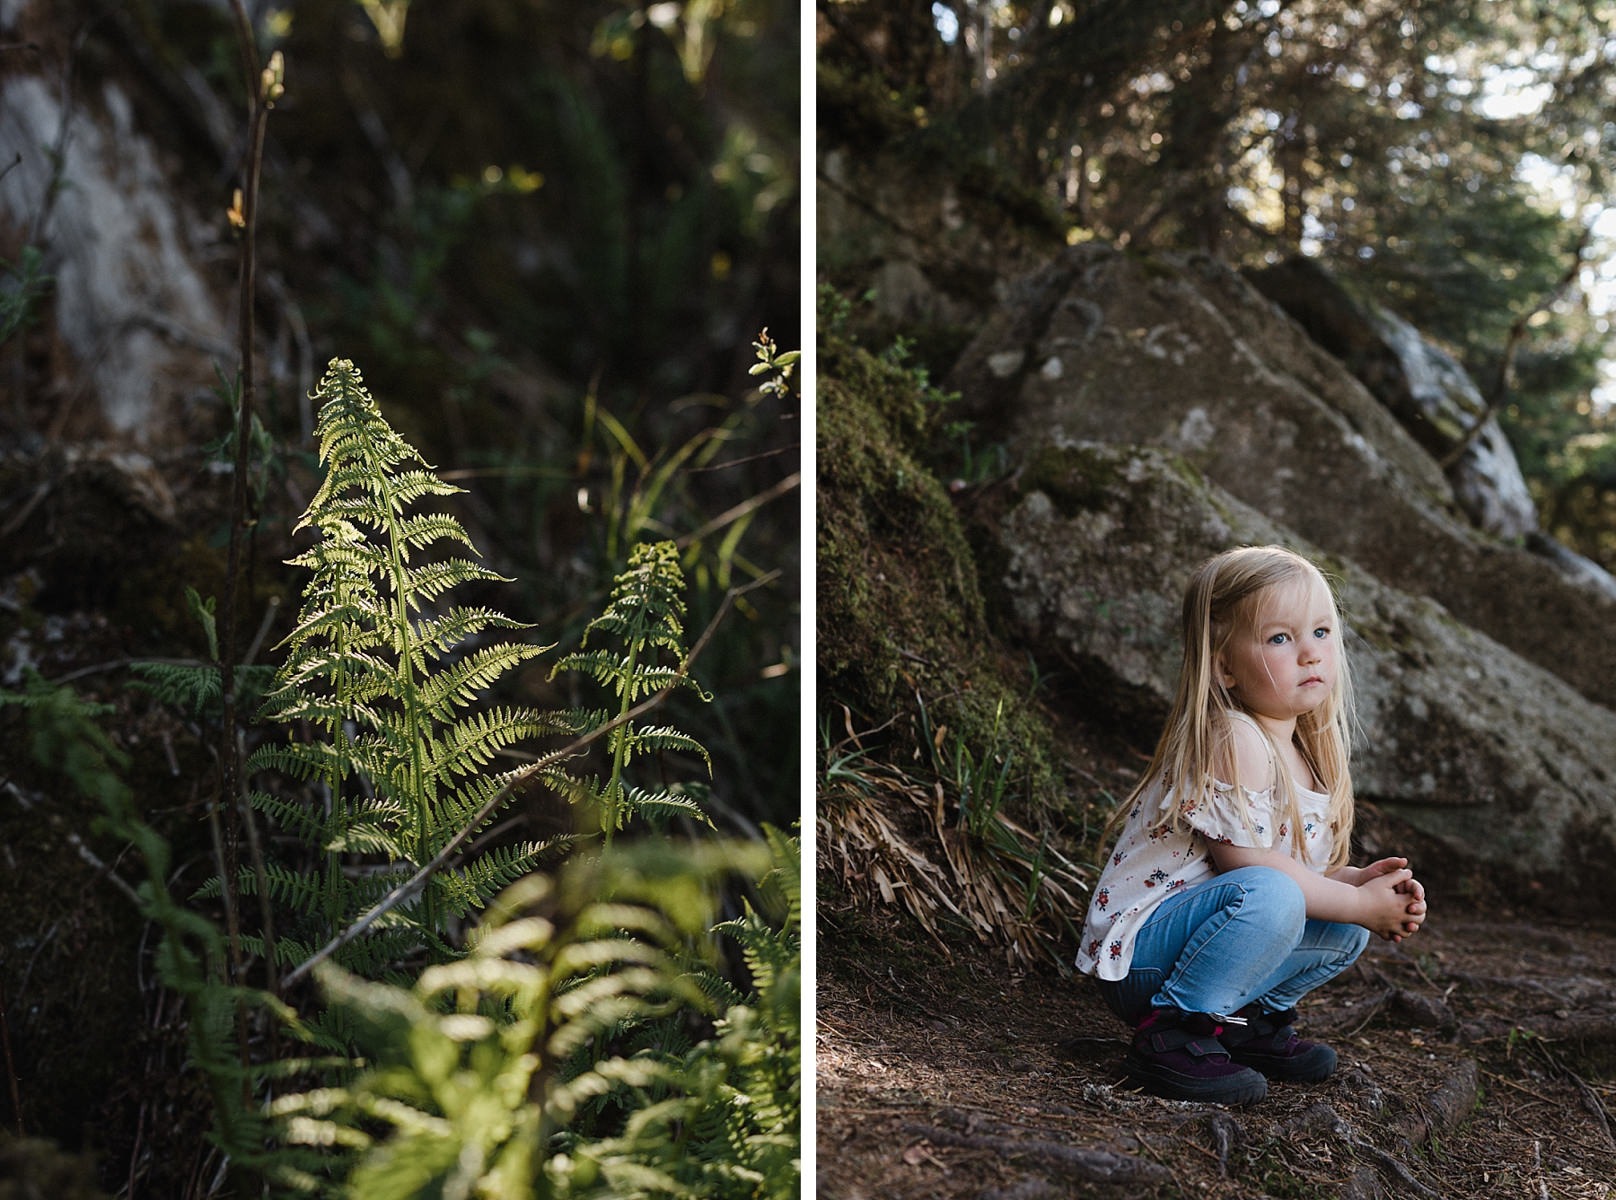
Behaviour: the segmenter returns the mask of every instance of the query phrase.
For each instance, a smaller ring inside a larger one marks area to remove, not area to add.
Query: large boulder
[[[1524,883],[1553,873],[1564,886],[1542,892],[1544,902],[1567,910],[1616,900],[1616,878],[1603,866],[1616,851],[1616,714],[1582,697],[1561,679],[1463,624],[1433,601],[1386,584],[1356,563],[1328,554],[1202,477],[1184,458],[1163,450],[1054,439],[1022,469],[1018,496],[998,524],[1005,602],[1017,635],[1042,660],[1063,667],[1066,703],[1119,722],[1145,750],[1168,710],[1180,665],[1179,606],[1189,575],[1204,558],[1234,545],[1286,543],[1321,564],[1334,579],[1341,599],[1362,735],[1353,764],[1357,794],[1496,876]]]
[[[1339,359],[1444,467],[1461,510],[1480,530],[1504,538],[1522,537],[1538,529],[1536,509],[1513,451],[1474,381],[1452,355],[1390,309],[1355,295],[1315,260],[1300,256],[1245,275],[1260,291],[1294,318],[1313,340]]]
[[[1438,462],[1344,365],[1230,267],[1202,256],[1142,258],[1094,244],[1074,248],[1016,284],[964,353],[950,378],[985,438],[1002,437],[1025,456],[1047,446],[1087,440],[1170,449],[1240,501],[1329,554],[1355,563],[1394,589],[1435,600],[1457,619],[1562,679],[1597,703],[1616,706],[1616,597],[1596,569],[1532,549],[1545,543],[1540,534],[1516,544],[1481,532],[1466,518]]]

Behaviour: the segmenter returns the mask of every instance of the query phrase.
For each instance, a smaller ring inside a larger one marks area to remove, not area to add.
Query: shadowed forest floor
[[[891,948],[913,936],[868,914],[822,913],[818,981],[818,1195],[839,1200],[922,1198],[1025,1200],[1071,1195],[1257,1197],[1606,1197],[1616,1194],[1616,1145],[1609,1112],[1616,1106],[1616,924],[1549,924],[1444,913],[1435,895],[1431,923],[1401,947],[1377,941],[1350,972],[1303,1001],[1301,1031],[1335,1046],[1342,1057],[1337,1075],[1318,1085],[1272,1085],[1268,1099],[1244,1109],[1162,1100],[1120,1087],[1124,1032],[1085,977],[1061,978],[1057,971],[1012,971],[995,953],[973,946],[918,948],[904,961]]]

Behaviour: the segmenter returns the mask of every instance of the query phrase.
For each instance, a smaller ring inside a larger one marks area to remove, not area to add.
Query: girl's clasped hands
[[[1374,915],[1363,923],[1372,933],[1394,943],[1400,942],[1418,931],[1425,918],[1427,910],[1424,887],[1414,875],[1406,858],[1394,856],[1380,859],[1356,870],[1358,877],[1354,884],[1365,896],[1368,912]],[[1343,878],[1346,871],[1335,876],[1345,882],[1355,881]]]

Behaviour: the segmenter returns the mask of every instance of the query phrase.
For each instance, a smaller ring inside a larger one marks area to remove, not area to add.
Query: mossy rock
[[[944,725],[975,753],[1013,752],[1029,803],[1043,805],[1063,800],[1048,722],[1029,701],[1026,671],[992,639],[976,563],[967,534],[947,490],[921,460],[922,443],[933,424],[921,384],[911,373],[843,343],[827,349],[818,385],[818,650],[822,704],[828,712],[845,703],[862,727],[916,728],[892,717],[925,718],[934,730]]]
[[[863,355],[864,372],[849,379],[821,377],[818,395],[819,516],[818,543],[820,662],[844,694],[877,712],[898,702],[899,691],[932,675],[955,673],[958,650],[982,624],[983,604],[964,534],[941,484],[901,443],[904,432],[914,432],[918,408],[905,408],[901,398],[869,386],[882,375],[877,361]]]

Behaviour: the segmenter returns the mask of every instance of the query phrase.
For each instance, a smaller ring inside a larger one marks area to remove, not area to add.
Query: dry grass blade
[[[951,918],[968,926],[980,941],[1002,945],[1011,963],[1041,961],[1069,964],[1071,920],[1087,906],[1088,880],[1082,870],[1044,845],[1044,840],[1015,821],[996,812],[984,837],[964,828],[941,780],[925,786],[896,767],[867,756],[851,728],[821,786],[819,802],[819,869],[837,877],[849,899],[858,904],[901,904],[945,952],[949,949],[938,921]]]

